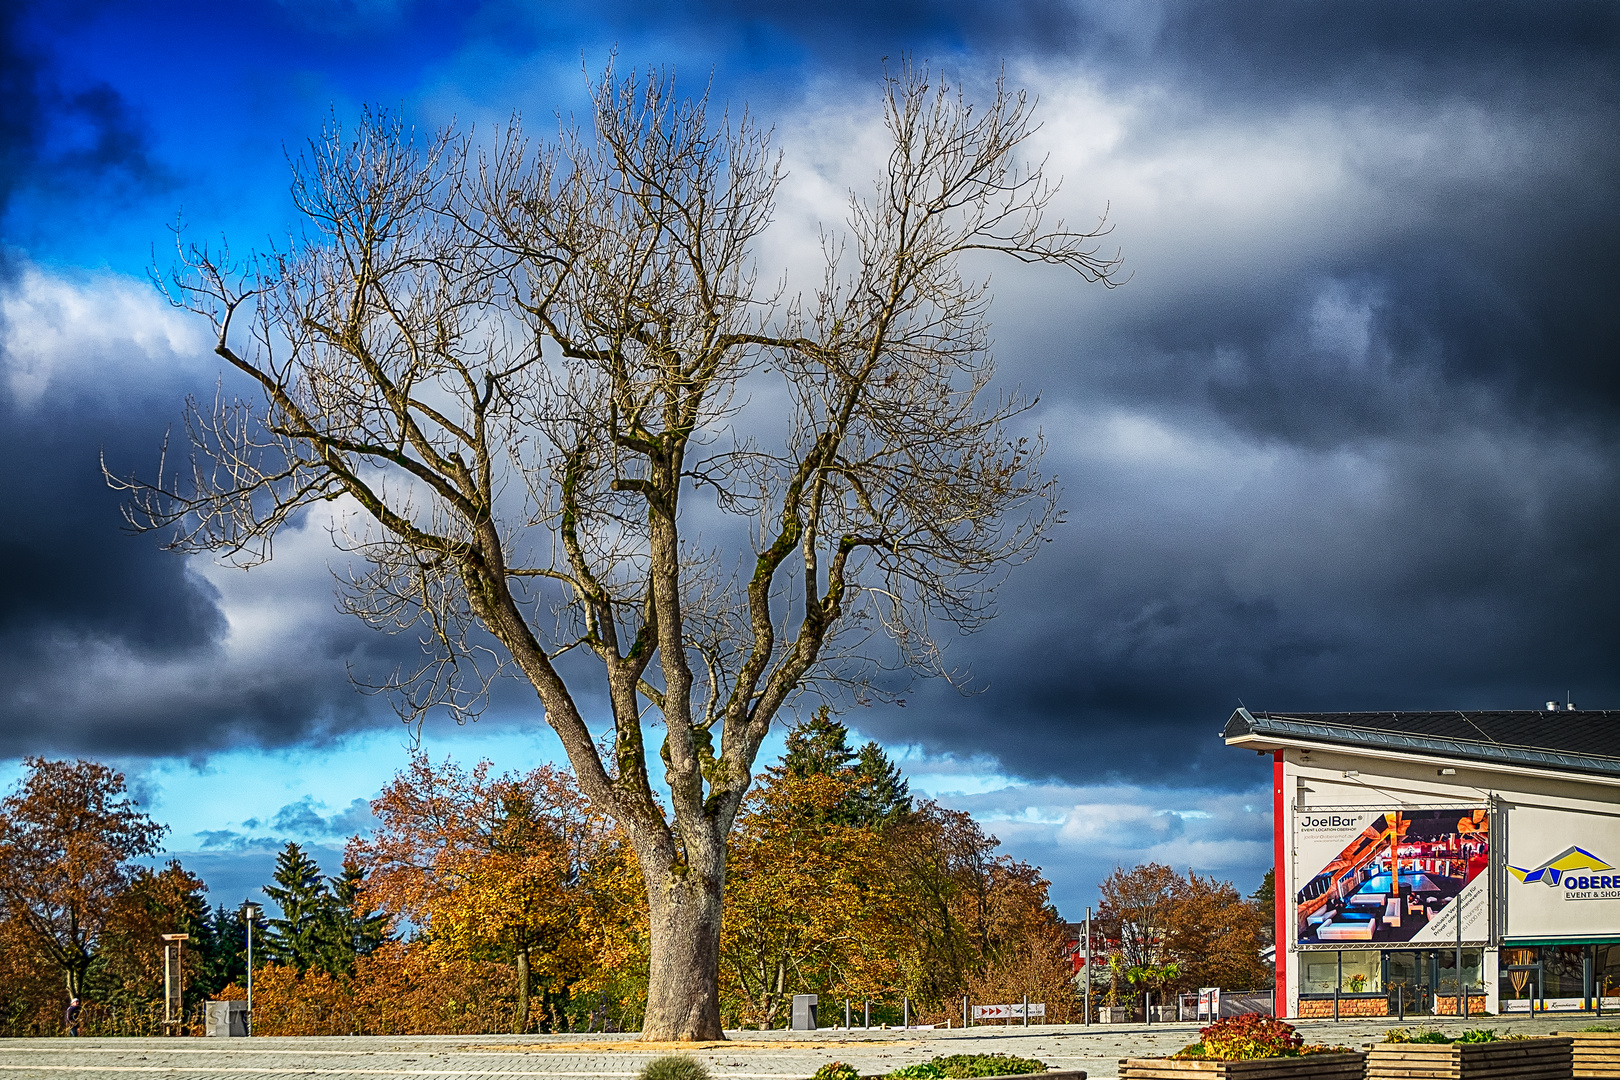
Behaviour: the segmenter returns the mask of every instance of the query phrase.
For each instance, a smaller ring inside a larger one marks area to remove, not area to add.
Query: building
[[[1278,1016],[1455,1015],[1462,1004],[1472,1013],[1594,1008],[1620,1009],[1620,712],[1578,710],[1549,703],[1547,711],[1290,713],[1237,710],[1221,734],[1227,744],[1273,758]]]

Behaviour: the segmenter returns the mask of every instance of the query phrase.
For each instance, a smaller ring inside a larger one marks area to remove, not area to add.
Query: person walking
[[[68,1036],[73,1037],[79,1036],[79,1017],[81,1009],[80,999],[75,997],[70,1000],[65,1015]]]

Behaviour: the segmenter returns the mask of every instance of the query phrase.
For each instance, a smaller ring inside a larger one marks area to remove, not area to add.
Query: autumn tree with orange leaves
[[[886,844],[890,869],[905,903],[894,913],[907,939],[903,955],[910,994],[927,1015],[950,1015],[950,1003],[965,993],[977,1000],[1013,1000],[1025,993],[1048,1004],[1048,1019],[1062,1023],[1073,1009],[1074,995],[1064,955],[1063,922],[1048,900],[1048,884],[1037,867],[997,852],[1000,841],[965,812],[953,810],[925,801],[887,833]]]
[[[623,917],[618,911],[604,921],[598,909],[616,905],[609,883],[623,880],[616,838],[566,772],[544,765],[525,774],[490,775],[491,762],[480,762],[470,772],[448,760],[439,766],[418,755],[371,804],[378,824],[370,838],[352,839],[345,854],[370,874],[363,891],[365,902],[411,922],[424,934],[427,947],[446,957],[513,964],[516,1002],[514,1026],[526,1031],[531,1023],[534,986],[564,987],[592,970],[596,930]]]
[[[1164,988],[1170,990],[1216,985],[1236,989],[1267,986],[1273,974],[1260,960],[1270,912],[1256,899],[1244,897],[1230,882],[1189,872],[1184,876],[1166,865],[1151,862],[1128,869],[1118,868],[1100,885],[1099,930],[1123,968],[1176,965],[1179,975]],[[1115,992],[1124,992],[1115,975]]]
[[[114,911],[116,899],[134,882],[138,869],[134,859],[156,853],[166,828],[150,819],[127,794],[124,776],[109,767],[88,761],[50,761],[35,756],[24,760],[28,771],[17,790],[0,802],[0,917],[15,924],[32,947],[63,975],[70,996],[81,997],[99,939]]]

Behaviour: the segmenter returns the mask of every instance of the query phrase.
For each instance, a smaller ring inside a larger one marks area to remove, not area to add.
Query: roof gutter
[[[1564,781],[1576,780],[1613,787],[1620,787],[1620,774],[1596,774],[1581,772],[1572,776],[1570,772],[1504,762],[1483,761],[1436,753],[1421,753],[1364,744],[1351,744],[1302,738],[1279,737],[1263,732],[1252,732],[1226,738],[1227,745],[1262,750],[1290,748],[1333,751],[1363,756],[1373,756],[1381,750],[1384,756],[1415,763],[1454,766],[1460,763],[1471,769],[1494,773],[1537,776]]]

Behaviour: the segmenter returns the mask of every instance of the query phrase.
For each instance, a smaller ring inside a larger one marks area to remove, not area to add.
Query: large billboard
[[[1380,944],[1453,941],[1457,937],[1459,913],[1464,941],[1482,941],[1488,938],[1489,816],[1485,807],[1414,808],[1299,809],[1294,816],[1295,880],[1303,883],[1295,898],[1295,940],[1302,945]]]
[[[1552,938],[1620,935],[1620,816],[1515,806],[1507,811],[1507,839],[1505,896],[1507,938]]]

